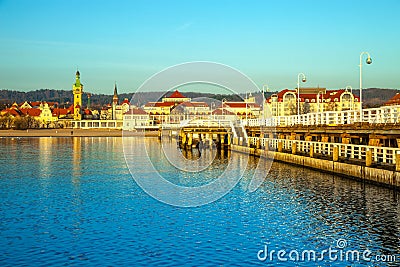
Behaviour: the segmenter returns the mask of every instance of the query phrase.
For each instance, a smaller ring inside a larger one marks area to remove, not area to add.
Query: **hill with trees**
[[[57,102],[61,106],[67,106],[71,104],[73,100],[72,90],[43,89],[26,92],[7,90],[0,90],[0,107],[8,106],[15,102],[22,103],[25,101],[38,101]],[[396,89],[390,89],[371,88],[363,90],[363,107],[377,107],[382,105],[400,91]],[[224,98],[229,101],[239,101],[245,97],[245,94],[237,95],[232,95],[190,92],[184,92],[184,95],[191,98],[210,98],[222,101]],[[91,97],[90,104],[92,108],[99,108],[112,102],[112,95],[90,93]],[[131,103],[140,106],[151,101],[157,101],[160,94],[159,92],[141,92],[136,94],[137,103]],[[134,93],[123,93],[118,95],[121,102],[125,97],[131,100]],[[82,97],[83,105],[87,107],[88,97],[85,92]],[[261,93],[256,93],[252,94],[256,97],[257,102],[261,102],[262,97]],[[268,92],[265,96],[266,98],[275,92]],[[359,90],[353,90],[354,94],[359,95]]]

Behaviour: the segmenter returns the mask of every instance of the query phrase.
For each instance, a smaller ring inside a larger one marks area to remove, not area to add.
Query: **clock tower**
[[[73,85],[74,106],[74,120],[81,120],[82,118],[82,112],[81,114],[82,106],[82,101],[83,85],[80,81],[80,73],[78,69],[76,72],[76,81]]]

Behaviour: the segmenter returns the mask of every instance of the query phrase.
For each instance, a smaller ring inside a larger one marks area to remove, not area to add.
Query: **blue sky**
[[[297,87],[297,73],[304,72],[309,80],[304,86],[319,86],[333,89],[348,86],[359,88],[359,56],[362,51],[369,51],[374,64],[363,67],[363,87],[400,88],[400,18],[398,14],[400,4],[399,0],[363,1],[185,1],[93,1],[88,0],[44,1],[0,0],[0,88],[26,91],[40,88],[71,89],[77,65],[86,91],[97,93],[112,93],[115,80],[119,84],[119,92],[133,92],[150,76],[163,69],[176,64],[192,61],[213,61],[229,65],[245,73],[260,86],[267,83],[272,90]]]

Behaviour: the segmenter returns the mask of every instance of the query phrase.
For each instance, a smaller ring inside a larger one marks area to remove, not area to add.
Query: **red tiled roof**
[[[126,97],[121,104],[128,103],[126,104],[130,104],[130,102]]]
[[[238,102],[225,102],[223,105],[224,107],[233,108],[260,108],[260,105],[259,105],[255,103]],[[222,106],[222,105],[220,106],[221,108]]]
[[[169,107],[167,106],[171,107],[177,104],[175,103],[177,102],[149,102],[144,106],[147,107]]]
[[[176,91],[171,94],[168,98],[186,98],[185,96],[181,94],[177,89]]]
[[[133,115],[147,115],[147,114],[143,109],[139,108],[135,108],[131,109],[124,114]]]
[[[191,107],[208,107],[208,104],[204,102],[192,102],[186,101],[188,102],[184,102],[180,104],[180,106]]]
[[[89,109],[85,109],[84,112],[85,115],[92,115],[92,113]]]
[[[37,108],[29,108],[25,109],[20,109],[23,114],[31,116],[40,116],[41,112],[41,110]]]
[[[53,109],[53,110],[52,114],[58,116],[62,115],[64,116],[70,113],[71,112],[70,108],[57,108]]]
[[[400,93],[398,93],[395,95],[389,100],[384,104],[386,105],[399,105],[400,103]]]
[[[3,115],[11,115],[15,117],[16,116],[20,116],[21,114],[21,112],[17,109],[11,108],[7,108],[1,111],[2,116]]]
[[[217,108],[219,109],[215,109],[212,113],[214,115],[234,115],[236,114],[232,112],[227,109],[223,109]]]
[[[301,91],[301,87],[300,89],[300,102],[304,102],[306,98],[307,99],[311,100],[312,99],[317,99],[319,96],[319,99],[329,99],[333,102],[335,98],[341,99],[340,98],[340,96],[347,91],[343,89],[335,90],[330,90],[325,92],[327,93],[323,94],[314,93],[302,94]],[[282,102],[284,95],[289,92],[295,93],[297,96],[297,90],[293,90],[285,89],[275,94],[273,94],[277,96],[278,100],[278,102]],[[267,102],[271,102],[272,95],[267,99],[266,100]],[[359,97],[353,94],[353,95],[355,99],[359,100]]]

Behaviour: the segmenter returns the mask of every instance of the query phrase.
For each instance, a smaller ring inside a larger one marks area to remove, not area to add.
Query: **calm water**
[[[246,175],[232,191],[220,200],[198,208],[180,208],[161,203],[148,196],[133,180],[125,163],[121,138],[27,138],[11,139],[1,138],[0,143],[1,172],[0,177],[0,233],[0,266],[7,266],[61,266],[127,265],[166,266],[184,265],[191,266],[251,266],[256,265],[279,266],[400,266],[400,256],[395,263],[330,261],[310,262],[279,262],[276,256],[272,262],[268,259],[261,263],[256,254],[267,245],[269,250],[314,250],[318,252],[337,245],[337,239],[346,239],[347,245],[342,249],[370,250],[373,255],[400,255],[400,198],[394,191],[280,163],[274,163],[270,173],[261,187],[253,194],[245,190],[257,160],[251,158]],[[201,184],[211,180],[225,168],[228,158],[244,156],[233,153],[229,155],[219,155],[210,169],[200,176],[195,174],[179,173],[162,159],[156,166],[173,182],[187,184]],[[138,139],[133,142],[146,142],[156,157],[160,146],[156,139]],[[142,171],[139,158],[136,171]]]

